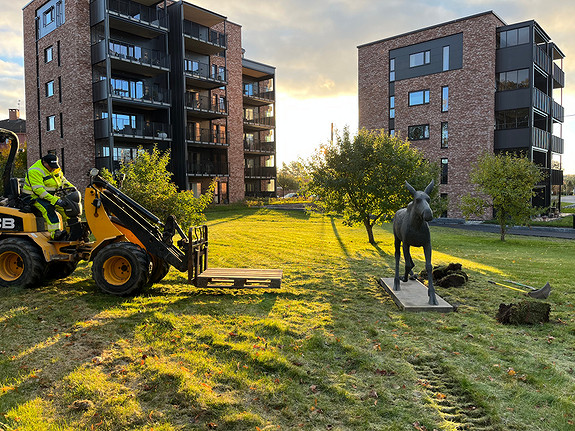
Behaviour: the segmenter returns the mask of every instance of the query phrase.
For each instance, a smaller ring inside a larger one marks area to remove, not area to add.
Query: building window
[[[390,96],[389,100],[390,100],[389,118],[395,118],[395,96]]]
[[[52,80],[45,84],[45,89],[46,97],[50,97],[54,95],[54,81]]]
[[[53,115],[47,117],[47,131],[51,131],[55,130],[55,116]]]
[[[442,122],[441,125],[441,148],[448,148],[448,122]]]
[[[520,108],[522,109],[517,109],[501,111],[496,112],[496,130],[504,129],[523,128],[528,127],[529,113],[529,108]]]
[[[529,27],[521,27],[521,28],[505,31],[497,33],[497,48],[502,48],[514,46],[529,43],[530,39],[529,35],[530,31]]]
[[[430,51],[429,50],[416,53],[410,55],[410,67],[415,67],[424,65],[430,63]]]
[[[409,92],[409,106],[413,106],[427,104],[429,103],[429,90],[421,90],[419,91]]]
[[[50,47],[45,48],[44,53],[44,57],[45,63],[48,63],[52,61],[53,59],[53,46],[48,46]]]
[[[391,58],[393,59],[390,59],[390,63],[389,70],[390,70],[389,77],[389,81],[391,82],[395,81],[395,58]]]
[[[389,135],[391,136],[395,136],[395,129],[390,129],[389,131]]]
[[[50,8],[46,10],[43,14],[43,26],[45,27],[54,22],[55,17],[54,8],[55,7],[50,7]]]
[[[449,67],[450,59],[449,53],[450,47],[448,46],[444,46],[443,49],[443,71],[447,71],[451,68]]]
[[[441,161],[441,184],[448,184],[448,159],[446,158],[442,158]]]
[[[440,196],[440,200],[443,208],[445,208],[440,217],[446,218],[448,215],[447,209],[449,200],[448,199],[448,194],[446,193],[441,193]]]
[[[63,121],[63,113],[61,113],[59,114],[60,124],[60,137],[63,138],[64,138]],[[64,149],[61,150],[64,151]],[[62,158],[63,160],[63,157]]]
[[[520,69],[500,73],[496,74],[497,91],[501,91],[512,90],[523,88],[529,88],[530,84],[529,79],[529,69]]]
[[[447,112],[449,107],[449,88],[448,86],[444,86],[443,88],[442,86],[442,96],[441,111],[443,112]]]
[[[62,103],[62,84],[61,77],[58,77],[58,81],[59,97],[59,103]]]
[[[418,140],[429,139],[429,124],[424,124],[426,125],[419,125],[409,126],[408,129],[408,139],[411,140]]]

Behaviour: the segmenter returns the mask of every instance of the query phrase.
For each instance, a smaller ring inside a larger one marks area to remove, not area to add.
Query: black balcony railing
[[[533,103],[534,107],[538,109],[547,114],[550,114],[551,101],[550,97],[543,92],[536,88],[533,88]]]
[[[244,167],[244,173],[245,177],[250,177],[271,178],[275,178],[276,174],[276,167],[264,167],[258,166],[256,167]]]
[[[549,150],[550,144],[550,139],[551,134],[550,133],[536,127],[532,127],[532,146],[538,148],[544,149],[545,150]]]
[[[271,153],[275,152],[276,147],[275,142],[271,142],[256,140],[250,140],[244,139],[244,151],[261,152],[266,152]]]
[[[244,84],[244,89],[243,96],[266,100],[273,101],[275,96],[275,91],[271,90],[264,86],[260,87],[255,83],[251,84]]]
[[[197,93],[186,93],[185,98],[185,103],[187,108],[194,110],[213,113],[226,114],[227,112],[227,104],[224,98],[218,98],[217,100],[212,97],[198,95]]]
[[[205,143],[209,143],[223,145],[227,145],[227,132],[215,132],[211,129],[205,128],[196,129],[195,127],[189,126],[186,129],[186,140],[194,142]]]
[[[123,99],[125,100],[169,104],[170,102],[170,92],[166,89],[160,88],[151,81],[150,80],[140,81],[132,81],[116,78],[112,78],[110,81],[110,90],[112,97]]]
[[[565,74],[564,72],[557,64],[553,63],[553,79],[557,82],[558,86],[562,88],[564,87],[565,79]]]
[[[533,49],[534,62],[542,69],[548,74],[551,72],[551,59],[547,54],[544,49],[534,44]]]
[[[126,60],[144,65],[160,67],[165,68],[169,68],[169,56],[164,52],[143,47],[116,40],[110,40],[108,52],[111,57]]]
[[[553,100],[552,107],[552,115],[554,119],[560,122],[564,122],[564,107],[556,102],[554,101]]]
[[[201,162],[197,163],[189,162],[188,165],[188,174],[195,175],[228,175],[228,166],[227,162],[209,162]]]
[[[256,126],[260,126],[275,127],[275,117],[265,117],[249,118],[245,118],[244,116],[244,124],[252,125]]]
[[[205,79],[209,79],[223,83],[227,82],[226,81],[226,71],[224,67],[219,67],[215,71],[209,64],[200,62],[190,59],[186,58],[184,61],[184,69],[185,73],[190,75],[194,77]]]
[[[184,20],[183,25],[183,33],[188,36],[193,38],[222,48],[226,48],[226,35],[224,34],[197,23],[186,20]]]
[[[160,8],[152,8],[130,0],[108,0],[108,9],[109,11],[139,22],[157,27],[168,28],[167,19],[167,15],[164,9]]]
[[[113,133],[116,135],[120,135],[125,137],[144,138],[171,139],[171,127],[168,123],[151,122],[147,122],[141,125],[135,127],[117,120],[113,126]]]
[[[563,154],[564,152],[564,139],[556,136],[555,135],[551,135],[551,151],[559,154]]]

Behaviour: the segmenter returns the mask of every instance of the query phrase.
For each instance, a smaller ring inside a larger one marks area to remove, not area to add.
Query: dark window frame
[[[389,80],[390,82],[394,82],[395,80],[395,58],[391,58],[389,61]]]
[[[451,46],[447,45],[442,47],[442,71],[449,71],[450,69],[450,47]]]
[[[530,88],[529,68],[524,68],[520,69],[515,69],[507,71],[496,73],[496,87],[497,91],[506,91],[519,89]],[[527,74],[526,79],[520,80],[520,73],[524,78]]]
[[[448,158],[441,158],[441,178],[440,183],[443,184],[448,184]]]
[[[413,53],[409,55],[409,67],[411,68],[423,66],[431,63],[430,54],[431,50],[424,50],[426,51],[421,51]],[[419,59],[419,58],[420,54],[423,58],[421,63]]]
[[[390,103],[389,112],[389,118],[391,119],[395,118],[395,96],[393,95],[389,97],[389,105]]]
[[[408,126],[408,140],[413,141],[430,139],[429,138],[430,133],[429,128],[429,124],[419,124],[421,125],[416,125]],[[418,128],[422,128],[420,132],[418,132]]]
[[[442,86],[441,91],[441,112],[448,112],[449,108],[449,86]]]
[[[45,97],[50,97],[54,96],[55,92],[54,91],[54,80],[51,80],[45,83]]]
[[[449,135],[448,128],[448,122],[441,122],[441,148],[443,149],[447,149],[448,147],[448,133]]]
[[[53,131],[56,129],[55,125],[56,115],[46,116],[46,131],[48,132]]]
[[[53,45],[50,45],[44,49],[44,63],[48,63],[52,61],[53,59]]]
[[[408,93],[408,106],[416,106],[425,105],[430,103],[430,91],[429,89],[426,89],[422,90],[412,91]],[[411,99],[413,94],[414,95],[418,93],[421,93],[422,99],[422,103],[412,103]]]

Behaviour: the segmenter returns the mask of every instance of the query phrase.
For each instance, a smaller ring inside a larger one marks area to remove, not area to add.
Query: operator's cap
[[[59,162],[57,156],[53,154],[48,154],[41,158],[49,167],[53,169],[57,169],[60,168]]]

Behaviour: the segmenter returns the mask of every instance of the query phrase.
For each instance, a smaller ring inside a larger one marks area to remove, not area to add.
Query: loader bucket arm
[[[2,182],[4,189],[4,193],[7,193],[10,189],[10,180],[12,177],[15,157],[19,147],[19,143],[17,135],[13,132],[6,129],[0,128],[0,142],[10,141],[10,151],[6,162],[4,168],[2,176]]]

